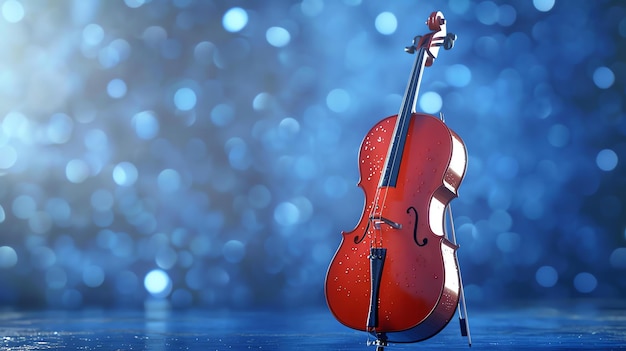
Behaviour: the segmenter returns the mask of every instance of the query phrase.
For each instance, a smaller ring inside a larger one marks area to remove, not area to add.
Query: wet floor
[[[226,312],[204,311],[173,311],[161,310],[139,311],[109,311],[99,310],[69,311],[5,311],[0,313],[0,349],[5,350],[375,350],[375,346],[367,346],[373,339],[363,332],[354,331],[339,324],[325,308],[312,310]],[[515,306],[498,309],[475,309],[470,313],[471,350],[534,350],[538,349],[561,350],[611,350],[626,349],[626,308],[576,304],[564,307]],[[426,341],[414,344],[391,344],[385,350],[468,350],[468,339],[461,336],[458,323],[455,319],[441,333]]]

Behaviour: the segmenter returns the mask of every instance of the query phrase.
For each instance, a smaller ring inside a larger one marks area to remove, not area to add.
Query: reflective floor
[[[33,311],[23,312],[5,311],[0,313],[0,349],[5,350],[255,350],[375,350],[375,346],[368,346],[368,335],[343,327],[323,308],[315,310],[235,312],[150,310],[146,311]],[[524,350],[539,349],[562,350],[611,350],[626,349],[626,308],[581,304],[562,304],[566,307],[517,306],[500,309],[476,309],[470,312],[472,350]],[[426,341],[415,344],[391,344],[385,350],[469,350],[466,338],[461,337],[457,321],[453,321],[441,333]]]

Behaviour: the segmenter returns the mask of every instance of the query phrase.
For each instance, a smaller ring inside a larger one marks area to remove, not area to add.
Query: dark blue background
[[[626,215],[624,210],[626,127],[623,98],[626,93],[626,5],[619,1],[368,1],[352,0],[334,1],[84,0],[51,2],[6,0],[0,8],[0,300],[2,306],[64,308],[91,306],[137,307],[152,299],[165,299],[174,307],[244,308],[300,305],[323,306],[324,274],[343,231],[352,229],[361,213],[364,195],[357,186],[357,150],[366,131],[383,117],[397,113],[414,57],[402,52],[414,36],[428,31],[424,23],[431,11],[442,10],[458,40],[453,50],[443,51],[424,75],[418,109],[432,114],[444,113],[449,126],[465,140],[470,164],[458,198],[452,202],[460,248],[458,252],[469,304],[525,299],[578,298],[617,298],[626,294]]]

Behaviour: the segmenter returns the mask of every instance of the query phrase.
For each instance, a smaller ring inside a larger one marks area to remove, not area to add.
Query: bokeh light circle
[[[396,30],[398,25],[396,16],[390,12],[383,12],[376,16],[375,23],[376,30],[380,33],[385,35],[389,35],[393,34]]]
[[[549,288],[555,286],[558,280],[558,273],[554,267],[550,266],[541,266],[536,272],[535,276],[537,283],[543,287]]]
[[[290,43],[291,37],[290,33],[284,28],[280,27],[270,27],[266,32],[266,39],[269,44],[275,47],[283,47]]]
[[[114,167],[112,177],[116,184],[122,186],[130,186],[134,185],[137,180],[138,176],[138,171],[136,167],[132,163],[128,162],[120,162]]]
[[[138,8],[142,6],[145,2],[145,0],[124,0],[125,3],[128,7],[133,8]]]
[[[16,162],[18,158],[18,155],[16,151],[12,146],[8,145],[4,145],[0,146],[0,168],[3,169],[8,169],[12,167]]]
[[[107,91],[108,95],[112,98],[117,99],[124,97],[126,95],[127,89],[126,83],[121,79],[116,78],[116,79],[111,80],[107,85]]]
[[[87,286],[93,288],[97,288],[103,284],[105,278],[105,274],[101,267],[93,265],[83,267],[83,275],[82,273],[83,283]]]
[[[190,88],[184,87],[177,90],[174,95],[174,102],[177,108],[178,109],[184,111],[189,111],[195,107],[197,101],[197,97],[195,92]]]
[[[284,226],[288,226],[296,224],[299,220],[300,214],[298,207],[294,204],[290,202],[282,202],[275,208],[274,213],[274,218],[277,223]]]
[[[105,34],[103,28],[99,25],[94,23],[90,23],[84,27],[83,32],[83,40],[87,45],[95,46],[101,43],[104,38]]]
[[[626,247],[620,247],[613,250],[613,251],[610,256],[610,261],[611,265],[615,268],[622,269],[626,269]]]
[[[7,22],[11,23],[15,23],[19,22],[23,19],[25,15],[25,11],[23,6],[20,1],[14,0],[6,0],[2,5],[1,12],[2,10],[2,15]]]
[[[612,171],[617,166],[618,162],[618,157],[616,152],[610,149],[604,149],[597,153],[596,159],[596,163],[599,168],[604,171]]]
[[[482,1],[476,5],[475,14],[478,20],[483,24],[488,25],[492,25],[498,22],[499,16],[499,8],[494,2],[490,1]]]
[[[598,282],[596,278],[593,274],[586,272],[581,272],[575,276],[574,281],[574,286],[576,290],[582,293],[590,293],[596,289]]]
[[[88,164],[84,160],[80,159],[73,159],[68,162],[66,166],[66,179],[73,183],[81,183],[85,181],[89,177],[90,173],[90,169]]]
[[[165,297],[169,295],[172,289],[172,283],[170,278],[168,274],[164,271],[160,269],[154,269],[147,273],[144,279],[144,286],[147,291],[153,296],[159,298]]]
[[[596,69],[593,74],[593,80],[597,87],[601,89],[606,89],[610,88],[613,84],[615,80],[615,75],[612,70],[607,67],[602,66]]]
[[[244,258],[245,254],[245,245],[241,241],[237,240],[228,240],[224,245],[222,249],[223,254],[225,259],[229,262],[234,263],[238,263]]]
[[[462,87],[466,86],[471,83],[472,76],[471,71],[466,65],[460,64],[454,64],[447,68],[445,72],[445,77],[449,84],[456,87]]]
[[[135,130],[136,135],[141,139],[147,140],[155,138],[158,134],[160,128],[160,124],[153,111],[143,111],[134,115],[132,119],[132,124]]]
[[[327,105],[329,109],[333,111],[338,113],[345,112],[350,107],[351,103],[351,99],[349,94],[346,90],[337,88],[339,89],[334,89],[328,93],[326,100]]]
[[[16,265],[18,261],[18,256],[16,252],[12,247],[8,246],[0,246],[0,268],[8,268],[12,267]]]
[[[248,20],[248,16],[247,12],[243,9],[239,7],[235,7],[228,10],[224,15],[222,21],[223,26],[227,31],[232,32],[238,32],[242,30],[247,24]]]
[[[551,10],[555,4],[555,0],[533,0],[533,4],[536,9],[542,12],[547,12]]]
[[[443,102],[441,97],[438,93],[430,91],[431,92],[426,92],[419,97],[419,105],[422,110],[426,113],[433,114],[439,112],[443,106]]]

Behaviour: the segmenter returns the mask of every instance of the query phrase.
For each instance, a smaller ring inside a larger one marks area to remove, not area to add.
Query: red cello
[[[464,143],[439,117],[414,112],[424,67],[431,66],[441,47],[451,49],[457,36],[446,32],[446,22],[441,12],[433,12],[425,23],[432,32],[415,38],[412,45],[404,51],[417,54],[399,114],[381,120],[369,131],[362,142],[359,154],[360,185],[365,195],[365,206],[359,222],[351,232],[342,232],[342,241],[328,268],[325,284],[325,295],[330,310],[338,321],[351,328],[368,332],[376,337],[375,343],[380,351],[389,342],[418,342],[434,336],[448,324],[457,308],[462,290],[456,252],[458,246],[447,238],[445,212],[451,200],[455,197],[466,171],[467,155]],[[467,337],[466,319],[461,315],[461,333]]]

